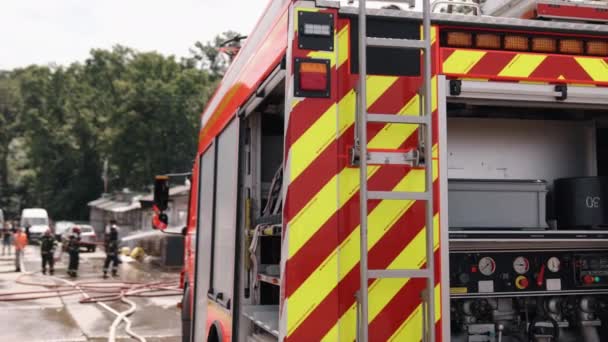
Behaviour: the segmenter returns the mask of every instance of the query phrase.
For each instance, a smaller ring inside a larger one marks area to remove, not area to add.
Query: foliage
[[[200,62],[201,68],[209,70],[214,80],[222,77],[230,63],[233,56],[234,56],[233,52],[238,50],[241,45],[241,41],[246,38],[238,33],[233,31],[227,31],[215,37],[213,41],[204,44],[200,42],[195,42],[195,48],[191,50],[193,57]],[[222,51],[226,51],[228,53],[222,53]]]
[[[154,52],[139,52],[119,45],[110,50],[94,49],[83,63],[75,63],[69,66],[33,66],[0,73],[0,207],[14,216],[22,207],[45,206],[54,219],[85,219],[88,215],[88,202],[98,197],[104,190],[111,191],[126,187],[144,190],[151,182],[155,174],[182,172],[191,168],[198,137],[199,117],[205,103],[211,94],[221,71],[217,56],[212,50],[226,35],[217,37],[215,43],[196,44],[213,57],[201,66],[203,57],[198,55],[178,60],[172,56],[167,57]],[[108,166],[107,189],[104,189],[103,171],[105,162]]]

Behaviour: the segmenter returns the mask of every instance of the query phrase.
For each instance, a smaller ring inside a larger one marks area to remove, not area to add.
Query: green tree
[[[200,114],[215,85],[208,70],[200,68],[195,57],[178,60],[155,53],[143,53],[121,46],[117,46],[111,50],[95,49],[83,63],[76,63],[66,67],[48,66],[34,66],[0,73],[0,207],[9,207],[14,215],[23,206],[41,206],[47,208],[53,218],[85,219],[88,215],[87,202],[98,197],[105,188],[101,175],[105,160],[109,166],[109,191],[127,187],[144,190],[155,174],[184,171],[191,168],[198,138]]]

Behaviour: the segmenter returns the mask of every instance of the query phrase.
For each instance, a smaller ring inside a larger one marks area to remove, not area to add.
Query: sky
[[[197,40],[204,42],[212,39],[217,34],[231,29],[246,35],[250,33],[267,4],[269,0],[67,0],[0,0],[0,71],[35,64],[52,64],[67,65],[76,61],[83,61],[88,55],[91,48],[110,48],[114,45],[120,44],[142,51],[157,51],[167,55],[188,56],[188,52]]]

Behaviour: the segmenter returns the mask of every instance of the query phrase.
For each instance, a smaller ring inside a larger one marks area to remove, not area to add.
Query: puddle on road
[[[14,324],[11,329],[0,329],[0,340],[5,341],[37,341],[64,340],[84,341],[84,337],[77,325],[65,308],[47,308],[39,309],[30,309],[0,310],[0,321],[5,322],[18,322],[18,324]]]

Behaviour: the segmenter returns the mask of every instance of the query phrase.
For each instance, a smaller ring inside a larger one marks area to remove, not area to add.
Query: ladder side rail
[[[368,222],[367,211],[367,153],[367,94],[366,90],[367,68],[366,50],[367,46],[366,19],[366,0],[359,0],[359,52],[359,104],[357,114],[359,118],[359,141],[360,195],[360,289],[359,293],[360,307],[360,342],[367,342],[369,335],[368,308],[368,256],[367,226]]]
[[[424,92],[424,111],[421,115],[428,115],[430,120],[431,124],[424,126],[426,130],[425,143],[425,164],[426,182],[425,191],[431,194],[430,198],[426,203],[426,243],[427,241],[426,254],[427,268],[430,274],[427,279],[426,318],[426,322],[427,326],[426,331],[427,341],[435,342],[435,300],[434,296],[435,282],[434,243],[434,229],[433,224],[434,220],[433,191],[433,155],[432,157],[433,143],[432,106],[432,76],[431,41],[431,5],[430,0],[423,0],[422,18],[423,20],[423,39],[427,45],[423,52],[424,56],[423,84]]]

